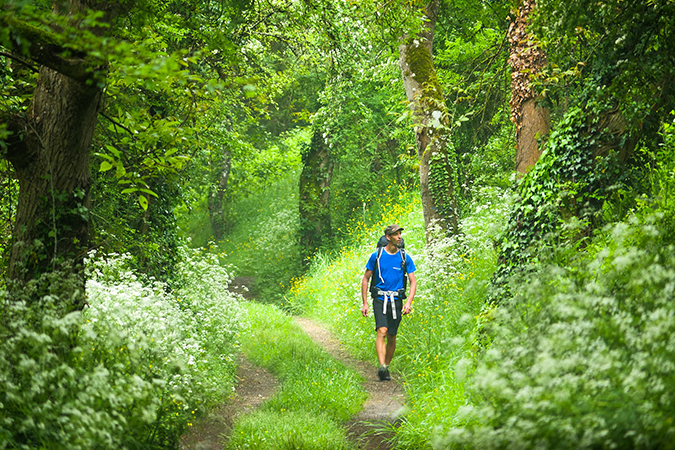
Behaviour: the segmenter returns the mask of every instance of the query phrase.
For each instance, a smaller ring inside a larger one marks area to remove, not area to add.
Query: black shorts
[[[396,319],[393,318],[392,307],[392,303],[388,302],[387,306],[386,317],[383,313],[383,300],[379,299],[373,299],[372,305],[375,318],[375,328],[376,330],[382,327],[387,327],[387,334],[394,336],[396,335],[402,316],[402,310],[403,300],[396,298],[394,304],[396,308]]]

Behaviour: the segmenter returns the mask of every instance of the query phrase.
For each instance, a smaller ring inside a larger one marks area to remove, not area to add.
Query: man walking
[[[397,332],[402,316],[410,313],[413,299],[416,292],[415,266],[412,258],[401,249],[403,228],[397,224],[386,226],[384,233],[388,244],[384,248],[373,253],[366,264],[366,269],[361,284],[362,297],[363,301],[362,312],[363,316],[367,318],[369,311],[368,301],[369,291],[372,298],[376,333],[376,351],[380,366],[378,370],[378,376],[382,381],[391,379],[388,367],[395,353]],[[410,291],[406,301],[405,281],[409,281]],[[374,288],[369,289],[369,280],[375,274]]]

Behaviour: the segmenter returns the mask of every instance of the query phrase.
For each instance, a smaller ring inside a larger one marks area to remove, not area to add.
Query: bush
[[[234,297],[226,291],[227,274],[211,260],[204,260],[185,250],[183,262],[178,266],[180,286],[175,296],[168,294],[164,283],[141,282],[125,265],[129,257],[102,258],[91,262],[91,278],[87,284],[88,306],[82,311],[63,313],[78,285],[77,280],[55,272],[37,281],[17,299],[2,295],[3,303],[0,354],[0,448],[90,449],[95,448],[176,448],[183,430],[199,412],[231,391],[234,370],[233,357],[237,333],[244,320],[244,312]],[[43,285],[49,286],[50,293],[33,304],[26,300]]]
[[[675,433],[672,412],[675,402],[675,346],[675,251],[672,214],[659,213],[615,225],[596,241],[597,246],[608,245],[593,258],[572,260],[565,266],[540,267],[535,277],[514,282],[512,288],[517,294],[512,304],[498,308],[491,332],[495,340],[479,363],[474,375],[468,379],[471,397],[479,403],[461,409],[456,419],[465,423],[452,429],[440,442],[475,448],[539,448],[558,449],[581,448],[608,449],[671,448]]]
[[[578,225],[571,221],[561,227],[562,239],[552,238],[541,247],[537,264],[532,265],[533,274],[523,278],[512,277],[509,283],[515,297],[513,301],[496,309],[486,327],[493,341],[475,365],[472,358],[467,358],[455,367],[458,374],[471,373],[463,381],[467,403],[453,419],[454,425],[438,433],[437,445],[443,448],[453,444],[459,448],[581,448],[608,449],[671,448],[675,432],[672,417],[675,381],[675,342],[672,337],[675,329],[675,211],[670,194],[675,186],[673,174],[675,147],[675,128],[667,122],[662,129],[663,144],[656,153],[646,155],[653,158],[652,170],[645,176],[652,192],[639,198],[636,207],[626,220],[607,227],[592,238],[574,239]]]

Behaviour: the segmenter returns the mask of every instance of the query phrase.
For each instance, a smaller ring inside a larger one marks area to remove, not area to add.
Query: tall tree
[[[425,226],[429,240],[429,231],[434,223],[439,224],[445,229],[456,234],[458,230],[458,213],[456,203],[454,182],[456,167],[454,155],[449,145],[448,113],[442,89],[437,77],[433,61],[433,48],[434,32],[439,6],[439,0],[432,0],[421,9],[424,14],[424,23],[422,29],[415,35],[405,35],[399,48],[401,70],[407,98],[414,116],[417,152],[420,168],[420,186]]]
[[[26,50],[33,62],[40,65],[39,74],[31,102],[26,114],[5,115],[4,119],[11,134],[4,157],[13,165],[20,187],[8,274],[11,279],[27,281],[64,264],[73,265],[80,272],[89,240],[88,206],[91,183],[89,168],[89,152],[99,112],[106,67],[105,62],[97,57],[70,47],[62,34],[42,29],[24,21],[9,10],[0,17],[3,26],[9,30],[9,38],[2,43],[19,55]],[[89,0],[75,0],[55,3],[54,12],[58,17],[71,17],[62,23],[80,36],[101,36],[107,27],[87,27],[84,18],[87,11],[94,10],[102,14],[101,22],[109,23],[129,5],[124,3]]]
[[[546,56],[543,50],[538,44],[533,34],[527,29],[530,16],[536,5],[534,0],[522,0],[517,13],[512,22],[509,29],[509,40],[511,47],[509,62],[512,68],[511,99],[511,119],[516,127],[516,170],[524,175],[537,161],[542,153],[537,140],[550,132],[550,115],[548,107],[543,105],[541,97],[531,88],[531,77],[536,75],[546,64]]]

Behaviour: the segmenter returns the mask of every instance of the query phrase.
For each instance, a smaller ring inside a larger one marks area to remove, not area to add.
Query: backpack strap
[[[405,292],[407,288],[407,283],[408,279],[407,274],[407,260],[406,253],[404,248],[400,248],[401,255],[402,259],[401,270],[402,268],[403,278],[403,293],[402,298],[406,298]]]
[[[378,298],[378,290],[376,286],[377,282],[377,278],[379,278],[383,281],[381,278],[380,263],[379,263],[384,247],[378,245],[375,266],[371,280],[370,291],[373,298]]]

